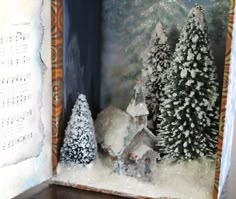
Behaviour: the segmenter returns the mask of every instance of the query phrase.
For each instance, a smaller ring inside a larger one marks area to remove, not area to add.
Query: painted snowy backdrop
[[[178,38],[178,35],[187,17],[189,10],[197,3],[204,5],[207,22],[208,23],[210,40],[219,74],[220,86],[222,81],[223,76],[225,45],[227,30],[227,21],[229,5],[229,0],[150,0],[146,1],[140,0],[104,0],[102,8],[102,17],[103,21],[102,30],[103,35],[102,50],[101,104],[101,108],[105,108],[107,105],[112,104],[124,109],[127,105],[131,97],[135,77],[139,74],[142,67],[142,60],[146,55],[146,51],[155,27],[160,20],[164,25],[169,37],[169,42],[173,51]]]

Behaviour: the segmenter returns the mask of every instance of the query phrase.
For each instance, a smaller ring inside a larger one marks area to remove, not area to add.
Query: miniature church
[[[144,89],[140,80],[137,80],[135,85],[132,99],[125,112],[115,107],[111,106],[106,109],[99,114],[97,119],[95,125],[97,136],[98,143],[105,154],[107,154],[110,159],[112,163],[113,171],[118,174],[125,175],[137,178],[146,181],[151,181],[151,176],[152,170],[160,158],[159,154],[156,149],[157,138],[147,127],[147,122],[148,110],[145,101]]]

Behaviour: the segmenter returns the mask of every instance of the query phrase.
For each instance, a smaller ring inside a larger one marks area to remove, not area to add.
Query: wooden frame
[[[214,190],[214,194],[213,192],[214,199],[218,198],[218,194],[219,184],[221,169],[222,152],[224,137],[224,136],[226,109],[227,100],[228,92],[229,75],[230,71],[231,55],[232,45],[232,37],[234,21],[235,0],[230,0],[230,6],[228,22],[228,29],[226,45],[225,61],[224,72],[224,76],[222,94],[221,105],[220,118],[219,135],[218,144],[217,157],[216,164],[215,177]]]
[[[52,130],[52,134],[53,168],[55,172],[58,161],[59,147],[61,138],[60,133],[63,115],[63,0],[51,0],[51,18],[52,30],[51,28],[52,36],[52,79],[53,101]],[[213,195],[214,199],[217,199],[218,197],[219,182],[221,169],[222,148],[224,139],[224,133],[225,119],[228,90],[229,71],[231,58],[232,38],[233,26],[234,20],[234,16],[235,0],[230,0],[230,8],[228,26],[227,42],[225,59],[224,78],[221,107],[220,123],[219,132],[219,138],[217,156],[215,176],[214,192]],[[114,192],[85,186],[77,185],[70,185],[64,184],[64,185],[82,189],[100,192],[118,195],[127,197],[127,195],[123,193]],[[144,199],[146,197],[139,197],[131,196],[131,198],[140,198]]]
[[[58,149],[60,141],[60,129],[61,125],[63,109],[63,0],[51,0],[51,34],[52,46],[51,50],[52,56],[52,105],[53,109],[52,114],[52,156],[53,170],[55,171],[58,161]]]

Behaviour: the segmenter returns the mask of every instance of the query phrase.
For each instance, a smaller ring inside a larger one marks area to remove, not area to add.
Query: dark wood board
[[[111,195],[95,192],[83,190],[67,187],[55,185],[47,185],[43,184],[30,190],[26,192],[15,198],[13,199],[123,199],[126,197],[122,197]]]

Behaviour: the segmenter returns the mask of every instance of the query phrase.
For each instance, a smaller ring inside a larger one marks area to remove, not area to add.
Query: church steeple
[[[131,117],[132,122],[134,123],[136,127],[146,127],[147,125],[147,116],[149,112],[148,111],[147,106],[145,102],[145,99],[144,88],[142,84],[142,81],[138,78],[136,81],[136,86],[135,84],[133,96],[126,110],[126,111]]]

